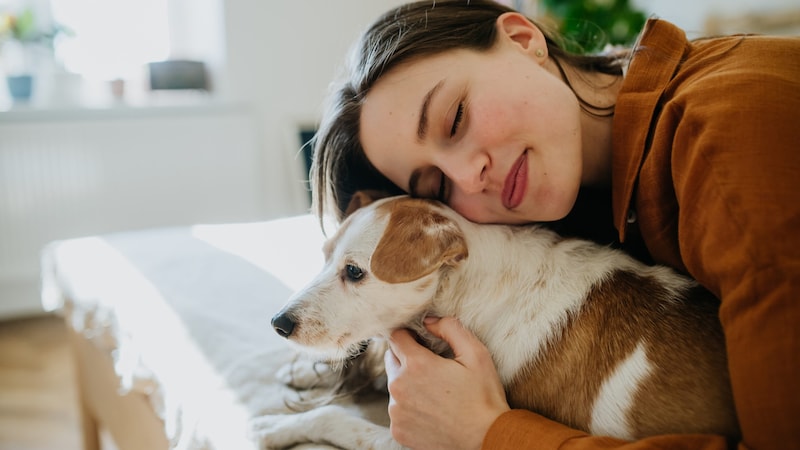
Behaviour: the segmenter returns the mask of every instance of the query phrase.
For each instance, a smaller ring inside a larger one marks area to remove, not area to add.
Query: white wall
[[[272,194],[285,193],[281,195],[271,195],[272,208],[283,213],[296,213],[307,209],[305,193],[298,187],[305,176],[302,161],[297,153],[299,149],[298,136],[292,131],[303,125],[314,125],[318,119],[322,102],[332,79],[343,61],[350,46],[371,21],[390,7],[403,3],[399,0],[301,0],[264,1],[260,0],[227,0],[225,9],[228,73],[226,92],[234,101],[252,101],[256,107],[263,146],[273,167],[268,189]]]

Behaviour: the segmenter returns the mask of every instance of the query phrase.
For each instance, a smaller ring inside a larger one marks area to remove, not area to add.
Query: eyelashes
[[[463,118],[464,108],[464,104],[462,101],[458,106],[450,132],[450,137],[454,136],[458,130]]]
[[[450,131],[450,138],[454,137],[459,130],[464,117],[465,104],[462,100],[458,105],[456,112]],[[447,180],[445,174],[441,173],[438,187],[435,198],[438,200],[446,203],[447,189]]]
[[[440,175],[439,189],[436,195],[436,199],[443,202],[446,202],[445,196],[446,186],[446,178],[443,172]]]

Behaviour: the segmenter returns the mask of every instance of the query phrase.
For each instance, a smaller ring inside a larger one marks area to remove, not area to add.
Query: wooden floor
[[[64,323],[60,317],[45,316],[11,321],[0,321],[0,450],[81,450],[81,441],[75,384],[75,373]]]

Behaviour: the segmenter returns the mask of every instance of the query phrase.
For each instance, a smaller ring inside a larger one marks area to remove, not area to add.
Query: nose
[[[293,318],[289,314],[284,312],[280,312],[274,316],[271,320],[271,324],[276,332],[283,338],[289,338],[294,330],[296,324]]]
[[[463,156],[461,158],[455,159],[446,167],[450,168],[442,170],[458,188],[466,194],[474,194],[479,193],[486,189],[489,183],[488,174],[488,170],[490,161],[487,154],[480,152],[476,152],[475,154]]]

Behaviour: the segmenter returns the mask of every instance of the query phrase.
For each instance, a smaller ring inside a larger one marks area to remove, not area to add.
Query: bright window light
[[[140,75],[146,62],[165,60],[170,55],[170,45],[167,0],[49,0],[54,21],[65,26],[75,34],[71,37],[56,42],[56,57],[68,71],[80,74],[90,80],[136,79]]]

